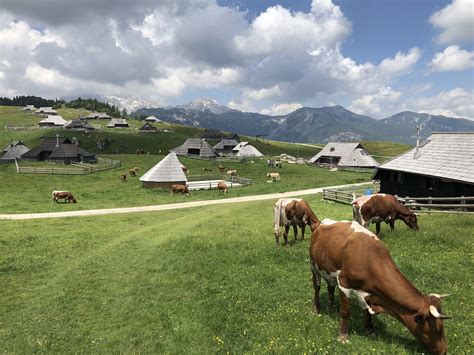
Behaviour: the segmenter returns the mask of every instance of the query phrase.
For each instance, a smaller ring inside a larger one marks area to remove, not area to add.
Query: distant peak
[[[214,100],[207,98],[198,98],[186,104],[177,106],[175,107],[192,110],[203,111],[207,110],[213,112],[211,113],[220,114],[230,111],[228,107],[220,105]]]

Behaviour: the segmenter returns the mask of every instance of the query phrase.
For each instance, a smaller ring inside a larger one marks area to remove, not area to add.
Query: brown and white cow
[[[59,198],[60,199],[64,199],[64,202],[68,201],[70,203],[77,203],[77,201],[71,192],[67,191],[53,191],[52,194],[52,198],[54,202],[58,203]]]
[[[180,193],[183,195],[185,195],[185,194],[189,196],[190,195],[188,187],[186,185],[178,184],[172,184],[170,190],[171,188],[171,195],[172,197],[175,192]]]
[[[227,176],[237,176],[237,170],[228,170],[226,173]]]
[[[394,226],[397,219],[404,221],[409,227],[415,230],[419,230],[416,214],[400,203],[393,195],[380,193],[378,194],[357,197],[352,203],[353,213],[354,219],[366,228],[372,223],[376,223],[376,232],[378,236],[380,232],[380,223],[383,221],[390,225],[391,230],[394,231]]]
[[[339,340],[343,342],[348,341],[348,322],[350,314],[350,295],[355,296],[360,306],[367,311],[366,329],[373,334],[372,314],[387,313],[403,323],[418,340],[431,351],[438,354],[445,354],[448,348],[444,333],[443,319],[448,318],[442,314],[440,296],[435,294],[423,295],[400,271],[397,267],[384,244],[370,231],[354,221],[342,221],[338,222],[324,219],[312,235],[309,250],[314,290],[313,311],[317,314],[320,310],[319,294],[321,283],[321,275],[328,283],[328,303],[334,307],[334,287],[339,286],[341,324]]]
[[[228,190],[227,184],[223,181],[219,181],[217,187],[217,189],[223,191],[225,195],[226,193],[227,195],[227,188]]]
[[[309,205],[306,201],[302,199],[282,198],[277,201],[274,206],[274,232],[276,244],[279,247],[280,228],[284,226],[285,230],[284,235],[285,245],[288,245],[288,235],[290,226],[293,226],[294,236],[295,240],[297,240],[297,227],[300,226],[302,233],[302,241],[304,237],[305,228],[306,224],[310,225],[312,232],[319,225],[319,221]]]

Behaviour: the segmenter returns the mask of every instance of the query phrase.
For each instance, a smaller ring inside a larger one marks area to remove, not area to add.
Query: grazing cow
[[[327,281],[329,305],[334,306],[334,291],[337,284],[339,288],[341,323],[339,340],[345,343],[348,339],[348,322],[350,315],[350,295],[355,296],[360,306],[366,310],[367,319],[365,327],[373,335],[372,314],[387,313],[401,322],[418,340],[422,344],[434,353],[443,354],[447,353],[447,343],[444,335],[443,320],[448,317],[442,315],[440,296],[435,294],[424,295],[409,282],[396,266],[384,244],[370,231],[354,221],[346,221],[336,222],[325,218],[312,234],[309,250],[314,290],[313,311],[317,314],[320,310],[319,294],[321,283],[321,276]]]
[[[172,185],[171,186],[171,195],[172,197],[174,193],[177,192],[181,193],[182,195],[186,195],[185,194],[189,196],[190,195],[188,187],[185,185],[178,184],[174,184]]]
[[[271,172],[272,173],[267,173],[267,177],[271,178],[272,181],[276,181],[280,180],[280,175],[279,173]]]
[[[182,171],[186,174],[190,173],[189,172],[188,168],[186,168],[188,167],[183,165],[182,167]]]
[[[126,173],[122,173],[121,176],[122,182],[126,182],[127,180],[127,173],[125,172]]]
[[[226,173],[227,176],[237,176],[237,170],[228,170]]]
[[[218,168],[221,173],[224,173],[226,170],[225,165],[224,167],[221,163],[220,165],[219,163]]]
[[[135,177],[137,176],[137,172],[139,172],[134,168],[132,168],[128,170],[128,172],[130,176]]]
[[[356,199],[352,203],[353,213],[354,219],[366,228],[372,223],[376,223],[376,232],[379,236],[381,222],[384,221],[389,224],[392,231],[394,231],[395,220],[399,219],[404,221],[409,227],[415,230],[419,229],[416,215],[409,209],[403,205],[392,195],[379,193],[381,194],[362,196]]]
[[[202,171],[207,172],[212,172],[212,169],[210,168],[204,167],[202,170]]]
[[[319,221],[309,205],[305,200],[299,199],[283,198],[278,200],[274,206],[274,232],[276,245],[279,246],[280,229],[283,225],[285,229],[284,235],[285,245],[288,245],[288,235],[290,226],[293,225],[294,237],[297,241],[297,226],[301,226],[302,234],[301,238],[303,241],[306,224],[310,225],[312,231],[319,225]]]
[[[223,194],[227,194],[227,188],[228,190],[227,184],[223,181],[219,181],[217,187],[218,190],[221,190],[225,193]]]
[[[60,199],[64,199],[64,202],[68,201],[70,203],[77,203],[77,201],[70,191],[53,191],[52,194],[53,202],[58,203],[59,198]]]

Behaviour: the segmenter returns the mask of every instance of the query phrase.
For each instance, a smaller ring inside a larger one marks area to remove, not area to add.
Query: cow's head
[[[419,230],[419,228],[417,222],[417,217],[415,213],[411,212],[411,213],[403,217],[403,221],[411,228],[415,230]]]
[[[430,351],[436,354],[447,354],[448,347],[444,332],[444,319],[448,319],[449,317],[442,314],[441,305],[441,297],[445,296],[433,294],[426,298],[426,301],[422,309],[414,316],[413,333],[420,343],[427,347]]]

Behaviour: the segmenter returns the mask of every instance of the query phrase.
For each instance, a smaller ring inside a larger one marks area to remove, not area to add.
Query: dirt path
[[[33,213],[17,214],[0,214],[0,220],[21,220],[30,219],[53,218],[75,217],[82,216],[104,215],[130,213],[160,211],[178,209],[190,208],[194,207],[236,203],[269,200],[275,200],[282,198],[310,195],[321,193],[324,188],[340,188],[354,186],[360,186],[370,183],[368,182],[352,184],[332,186],[281,193],[276,193],[223,199],[197,201],[180,203],[134,207],[102,209],[58,212]]]

